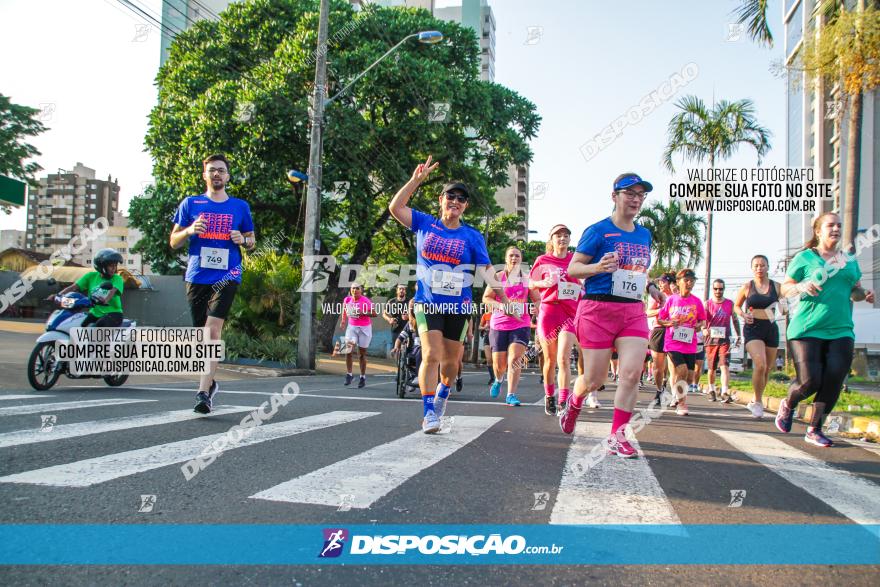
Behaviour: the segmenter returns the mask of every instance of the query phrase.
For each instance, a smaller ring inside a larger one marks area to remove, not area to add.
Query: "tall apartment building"
[[[494,82],[495,72],[495,38],[496,24],[494,14],[487,0],[462,0],[459,5],[440,8],[435,7],[435,0],[376,0],[372,2],[361,0],[349,0],[354,5],[374,4],[385,7],[403,6],[421,8],[430,11],[436,18],[455,22],[473,29],[480,40],[481,52],[481,79]],[[527,241],[528,233],[529,191],[529,166],[511,166],[508,170],[508,185],[498,190],[495,195],[496,202],[502,207],[504,214],[515,214],[521,218],[515,237]],[[196,21],[205,18],[216,19],[217,15],[230,4],[230,0],[165,0],[163,4],[162,17],[163,28],[181,32]],[[173,36],[166,30],[162,31],[160,64],[165,62]]]
[[[97,251],[104,248],[111,248],[116,250],[124,257],[122,267],[135,274],[148,275],[152,274],[149,264],[144,264],[141,253],[132,253],[131,249],[143,236],[141,231],[128,225],[128,218],[119,212],[115,212],[112,225],[101,235],[92,242],[90,248],[90,254],[92,258]]]
[[[110,176],[105,180],[96,179],[95,171],[78,162],[72,170],[61,170],[40,179],[38,189],[30,191],[27,206],[26,248],[36,252],[49,254],[64,245],[97,219],[103,217],[112,225],[114,214],[118,211],[120,187]],[[85,247],[73,260],[84,265],[89,265],[91,261],[89,248]]]
[[[816,214],[797,213],[789,214],[786,221],[786,254],[794,255],[812,235],[811,224],[816,215],[829,211],[846,214],[844,196],[849,179],[846,174],[847,160],[848,115],[842,90],[838,85],[822,81],[808,82],[803,73],[791,67],[788,71],[786,141],[786,161],[788,166],[814,168],[817,177],[833,180],[834,200],[824,202]],[[880,222],[880,149],[876,143],[880,133],[880,93],[874,91],[863,96],[858,228],[860,232]],[[806,35],[821,35],[826,22],[821,5],[830,0],[784,0],[782,4],[784,28],[784,47],[787,64],[792,64],[801,48]],[[880,324],[880,301],[871,309],[857,307],[856,312],[856,347],[867,350],[867,363],[880,374],[880,334],[870,337],[861,336],[860,328],[867,324]],[[862,251],[859,257],[863,286],[880,292],[880,246],[876,246]],[[845,0],[847,10],[855,9],[857,0]]]

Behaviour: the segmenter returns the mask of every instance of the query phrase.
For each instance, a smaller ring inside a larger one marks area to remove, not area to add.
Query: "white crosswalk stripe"
[[[15,400],[28,399],[41,398],[45,398],[56,397],[52,395],[26,394],[14,394],[10,395],[0,395],[0,401]]]
[[[451,455],[464,446],[474,440],[503,418],[496,417],[456,416],[448,434],[426,435],[420,431],[391,442],[386,443],[313,472],[280,484],[250,496],[255,499],[334,506],[340,505],[341,496],[349,496],[345,503],[352,508],[367,508],[417,474]]]
[[[256,408],[244,406],[223,406],[213,410],[209,416],[195,412],[191,409],[161,412],[152,414],[122,417],[96,421],[91,421],[68,424],[56,425],[48,432],[37,429],[22,430],[0,434],[0,448],[44,442],[84,436],[99,433],[166,424],[196,419],[214,417],[227,414],[251,411]]]
[[[25,414],[46,413],[60,411],[108,406],[115,406],[127,404],[154,402],[158,400],[144,399],[133,399],[107,398],[109,399],[76,401],[70,402],[59,402],[39,404],[32,404],[0,408],[0,416],[27,415]]]
[[[200,455],[204,449],[227,433],[216,434],[93,458],[1,477],[0,482],[72,487],[86,487],[111,480],[191,460]],[[358,420],[379,414],[375,412],[335,411],[272,424],[264,424],[253,429],[252,434],[226,450],[233,450],[239,448]]]
[[[611,423],[578,422],[567,458],[555,504],[550,519],[550,524],[681,524],[680,520],[643,455],[634,436],[628,433],[627,439],[639,452],[639,458],[623,459],[615,455],[596,454],[600,459],[593,459],[594,464],[590,466],[590,454],[610,433]]]
[[[711,430],[725,441],[789,482],[830,506],[859,525],[880,525],[880,486],[845,470],[833,466],[770,435],[737,431]]]

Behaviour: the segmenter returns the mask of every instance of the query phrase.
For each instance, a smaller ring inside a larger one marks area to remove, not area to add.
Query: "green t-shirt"
[[[855,338],[853,328],[851,293],[852,289],[860,279],[862,274],[855,260],[849,260],[834,273],[833,264],[827,262],[811,248],[800,252],[792,259],[787,271],[787,276],[800,283],[810,278],[816,282],[822,289],[816,297],[801,293],[800,300],[793,308],[787,331],[787,339],[810,337],[828,340],[842,338]]]
[[[121,293],[124,288],[124,282],[121,275],[115,274],[109,280],[116,289],[117,293],[109,300],[107,305],[96,305],[91,308],[89,313],[97,318],[102,317],[110,313],[122,313],[122,308]],[[108,290],[102,289],[100,285],[108,280],[97,271],[92,271],[83,275],[76,283],[78,287],[85,295],[90,296],[97,292],[99,296],[104,297],[108,292]]]

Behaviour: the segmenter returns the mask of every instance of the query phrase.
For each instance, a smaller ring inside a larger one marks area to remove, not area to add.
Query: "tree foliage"
[[[702,259],[703,230],[706,224],[705,220],[694,214],[685,213],[677,202],[671,202],[668,207],[661,202],[655,202],[641,211],[638,221],[652,232],[652,249],[656,258],[652,265],[651,272],[652,277],[668,271],[677,271],[684,268],[694,268]]]
[[[25,164],[26,160],[42,154],[32,145],[26,142],[24,138],[35,136],[48,129],[35,117],[40,113],[39,109],[13,103],[9,97],[0,94],[0,174],[25,181],[33,187],[37,185],[34,175],[43,169],[40,165],[33,161]],[[7,213],[11,213],[11,207],[2,204],[2,209]]]
[[[446,39],[437,45],[422,45],[412,39],[372,70],[325,110],[322,192],[332,192],[335,182],[349,182],[348,194],[339,201],[324,197],[321,208],[322,253],[344,255],[349,263],[385,262],[374,255],[414,259],[407,233],[387,214],[388,201],[429,153],[440,163],[440,170],[414,198],[413,205],[429,211],[436,209],[436,197],[442,183],[454,177],[473,186],[469,221],[478,225],[487,208],[496,215],[495,188],[506,184],[508,165],[528,163],[532,155],[526,140],[535,137],[540,121],[533,104],[509,89],[479,79],[480,47],[472,29],[434,18],[425,10],[369,6],[358,13],[344,0],[332,0],[329,18],[330,35],[328,97],[403,38],[421,30],[441,30]],[[177,37],[157,78],[159,101],[151,113],[146,145],[154,160],[157,194],[169,190],[177,201],[202,191],[201,160],[211,152],[223,152],[230,156],[232,181],[229,192],[250,202],[258,234],[285,232],[281,247],[302,250],[303,190],[293,191],[285,176],[288,169],[307,170],[309,150],[309,104],[313,86],[318,17],[318,0],[255,0],[230,5],[217,22],[204,19]],[[166,226],[165,235],[149,235],[142,249],[158,256],[168,237],[170,205],[153,195],[132,223],[143,230],[150,221]],[[434,103],[450,104],[447,122],[432,122],[429,118]],[[339,294],[332,283],[326,301],[335,301]]]

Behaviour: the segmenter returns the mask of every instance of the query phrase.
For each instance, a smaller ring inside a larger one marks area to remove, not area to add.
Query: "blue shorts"
[[[531,337],[531,330],[529,326],[524,327],[512,330],[497,330],[490,327],[489,338],[490,346],[493,352],[506,352],[511,344],[518,343],[527,348]]]

